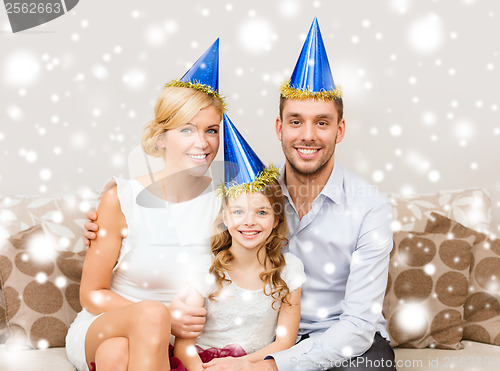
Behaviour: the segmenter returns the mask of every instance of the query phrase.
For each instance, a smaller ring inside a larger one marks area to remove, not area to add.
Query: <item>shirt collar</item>
[[[329,198],[334,202],[338,204],[342,204],[343,199],[343,192],[344,174],[343,167],[336,161],[335,161],[333,170],[326,184],[321,193],[322,194]]]
[[[333,170],[325,186],[319,195],[323,195],[329,198],[334,202],[338,204],[342,204],[344,199],[343,194],[344,172],[343,167],[336,161],[335,161]],[[279,183],[282,188],[284,196],[290,199],[289,193],[285,183],[285,164],[284,162],[280,168],[280,174],[278,180]]]

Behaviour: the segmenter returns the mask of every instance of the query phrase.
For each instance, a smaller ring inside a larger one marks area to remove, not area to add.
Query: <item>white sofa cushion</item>
[[[5,371],[76,371],[75,367],[70,363],[66,356],[65,348],[53,348],[42,350],[27,350],[10,352],[5,349],[5,345],[0,345],[0,370]]]

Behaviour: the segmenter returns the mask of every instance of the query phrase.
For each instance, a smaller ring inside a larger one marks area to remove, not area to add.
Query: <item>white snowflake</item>
[[[444,39],[444,27],[440,16],[435,13],[429,13],[426,15],[417,19],[410,25],[408,33],[409,41],[414,50],[421,53],[427,53],[434,52],[442,46]]]
[[[273,40],[272,37],[274,31],[271,25],[267,20],[260,18],[252,18],[243,22],[239,28],[238,33],[238,39],[241,47],[248,52],[253,53],[261,53],[271,49]]]

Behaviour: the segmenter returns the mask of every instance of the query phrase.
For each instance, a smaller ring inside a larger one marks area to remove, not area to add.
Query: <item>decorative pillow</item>
[[[50,234],[45,232],[41,226],[37,225],[14,236],[4,241],[0,248],[0,283],[5,297],[5,313],[9,334],[6,343],[8,347],[23,348],[37,348],[60,347],[65,345],[65,337],[69,326],[81,309],[79,301],[79,285],[85,252],[78,253],[65,251],[58,245],[59,239]]]
[[[68,194],[33,196],[10,196],[0,197],[0,241],[37,224],[42,225],[45,231],[58,237],[65,250],[78,252],[86,249],[82,239],[83,231],[83,226],[86,220],[85,215],[86,211],[94,207],[97,193],[89,190],[84,190],[79,192]],[[4,296],[0,288],[0,343],[3,343],[7,335],[6,326]]]
[[[392,193],[386,194],[394,208],[395,220],[400,223],[400,230],[405,231],[411,231],[424,232],[428,218],[432,212],[437,212],[459,222],[466,227],[474,229],[479,232],[489,233],[491,221],[491,199],[487,190],[480,188],[451,191],[444,191],[433,194],[417,194],[409,196],[404,196]]]
[[[427,232],[450,233],[457,237],[476,235],[476,241],[472,248],[472,257],[469,281],[469,290],[464,306],[464,340],[472,340],[496,345],[500,345],[500,240],[494,239],[463,226],[459,223],[449,219],[436,213],[432,213],[426,228]]]
[[[388,322],[388,329],[392,346],[415,348],[433,347],[447,349],[461,349],[463,308],[467,293],[472,243],[476,240],[475,236],[461,238],[445,234],[410,232],[395,232],[394,237],[394,244],[390,259],[388,283],[383,308],[384,315]]]
[[[98,193],[88,190],[77,193],[71,194],[45,195],[32,197],[22,196],[16,196],[0,197],[0,219],[2,223],[0,227],[0,239],[8,237],[38,224],[42,225],[46,231],[62,239],[65,245],[65,250],[78,252],[86,249],[81,237],[83,234],[83,226],[86,221],[85,215],[88,210],[95,207],[95,202]]]

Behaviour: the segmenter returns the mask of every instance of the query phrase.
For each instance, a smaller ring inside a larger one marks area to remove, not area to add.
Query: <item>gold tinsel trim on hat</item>
[[[242,184],[238,184],[234,181],[228,184],[222,184],[218,187],[217,192],[219,196],[225,197],[229,197],[233,199],[244,193],[249,194],[247,193],[261,192],[265,186],[278,179],[280,170],[271,164],[259,173],[254,181],[247,183]]]
[[[225,97],[221,95],[209,85],[197,82],[193,83],[188,81],[189,82],[185,82],[180,80],[173,80],[165,84],[165,88],[168,87],[177,87],[192,88],[203,92],[210,96],[216,97],[216,98],[220,99],[224,108],[225,112],[227,108],[225,100]]]
[[[342,97],[342,91],[340,87],[334,90],[326,91],[325,90],[318,92],[305,91],[298,89],[292,88],[290,85],[290,80],[286,80],[280,88],[280,93],[284,98],[300,100],[314,99],[317,100],[334,100]]]

